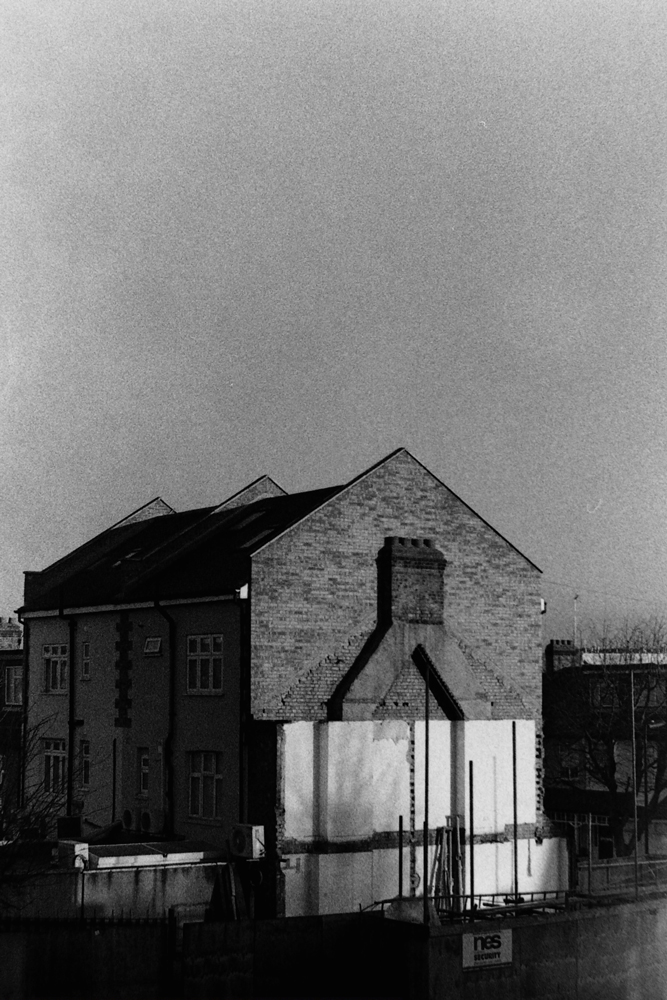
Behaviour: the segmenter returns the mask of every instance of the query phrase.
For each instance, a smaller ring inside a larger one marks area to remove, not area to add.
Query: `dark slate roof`
[[[84,607],[182,597],[200,597],[232,593],[248,581],[250,557],[252,553],[322,504],[343,487],[332,487],[290,495],[263,498],[252,503],[229,508],[207,507],[182,513],[163,514],[151,519],[120,523],[97,536],[41,572],[27,574],[25,604],[21,611]]]

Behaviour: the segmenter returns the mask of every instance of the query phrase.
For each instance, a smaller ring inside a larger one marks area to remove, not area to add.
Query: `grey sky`
[[[667,7],[663,0],[594,2],[325,0],[190,0],[4,0],[0,14],[2,105],[2,437],[0,614],[22,602],[22,570],[42,567],[157,494],[179,509],[216,502],[265,471],[290,491],[344,481],[401,444],[409,449],[544,570],[550,633],[567,629],[574,592],[582,615],[663,610],[667,603],[665,341],[667,294]]]

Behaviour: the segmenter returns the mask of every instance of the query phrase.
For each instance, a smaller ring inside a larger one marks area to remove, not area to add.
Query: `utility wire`
[[[630,601],[644,604],[656,601],[662,602],[664,599],[646,596],[642,598],[632,597],[625,593],[605,591],[585,585],[569,583],[542,576],[544,582],[552,585],[559,586],[574,592],[587,592],[609,597],[620,598]]]

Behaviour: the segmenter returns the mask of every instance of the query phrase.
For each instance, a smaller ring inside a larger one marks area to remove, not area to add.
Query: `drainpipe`
[[[173,617],[167,613],[156,598],[154,604],[155,608],[168,624],[169,632],[169,688],[168,711],[168,730],[164,747],[164,761],[167,783],[166,795],[167,803],[166,834],[173,835],[175,823],[174,774],[173,750],[176,714],[176,623]]]
[[[64,616],[62,605],[59,610],[59,617],[68,622],[69,630],[68,684],[68,736],[67,769],[66,815],[71,817],[73,805],[73,790],[75,753],[76,709],[75,657],[74,653],[77,621],[73,616]]]
[[[23,620],[17,612],[19,622],[23,627],[23,665],[21,726],[19,752],[19,772],[17,786],[17,807],[21,808],[24,802],[25,786],[26,752],[28,717],[29,673],[29,622]]]
[[[250,715],[250,603],[249,586],[236,591],[236,602],[239,608],[240,626],[240,709],[239,723],[240,727],[239,752],[239,822],[247,823],[249,814],[248,791],[248,727]],[[242,596],[245,591],[246,597]]]

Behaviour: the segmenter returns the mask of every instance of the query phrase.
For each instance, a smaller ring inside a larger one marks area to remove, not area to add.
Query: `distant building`
[[[512,836],[517,818],[519,889],[560,888],[564,883],[563,842],[547,838],[542,825],[540,570],[402,448],[348,483],[289,496],[267,476],[219,504],[179,514],[158,497],[40,573],[27,573],[22,616],[26,626],[28,724],[45,726],[43,759],[26,780],[40,781],[91,829],[120,819],[129,831],[207,841],[238,857],[256,855],[259,912],[291,915],[352,910],[398,892],[399,816],[404,820],[404,894],[423,891],[422,855],[427,681],[429,694],[429,834],[433,870],[428,889],[465,890],[469,873],[469,761],[475,768],[476,892],[509,892],[514,884]],[[518,815],[512,811],[513,727],[516,735]]]
[[[652,817],[641,838],[640,851],[664,849],[667,844],[667,810],[660,800],[667,797],[667,782],[660,778],[663,756],[667,764],[667,651],[660,649],[641,649],[617,647],[575,647],[571,640],[552,640],[545,649],[544,697],[545,811],[552,821],[568,823],[577,833],[577,850],[585,855],[591,846],[595,861],[614,856],[613,826],[630,828],[634,814],[633,788],[637,795],[637,813],[643,829],[646,814]],[[637,782],[632,779],[633,713]],[[657,785],[658,798],[653,802],[658,774]]]
[[[5,619],[0,615],[0,650],[16,650],[21,648],[23,632],[21,625],[11,617]]]
[[[2,835],[3,816],[18,803],[23,702],[23,672],[24,652],[22,648],[23,631],[19,623],[12,618],[0,618],[0,839]]]

